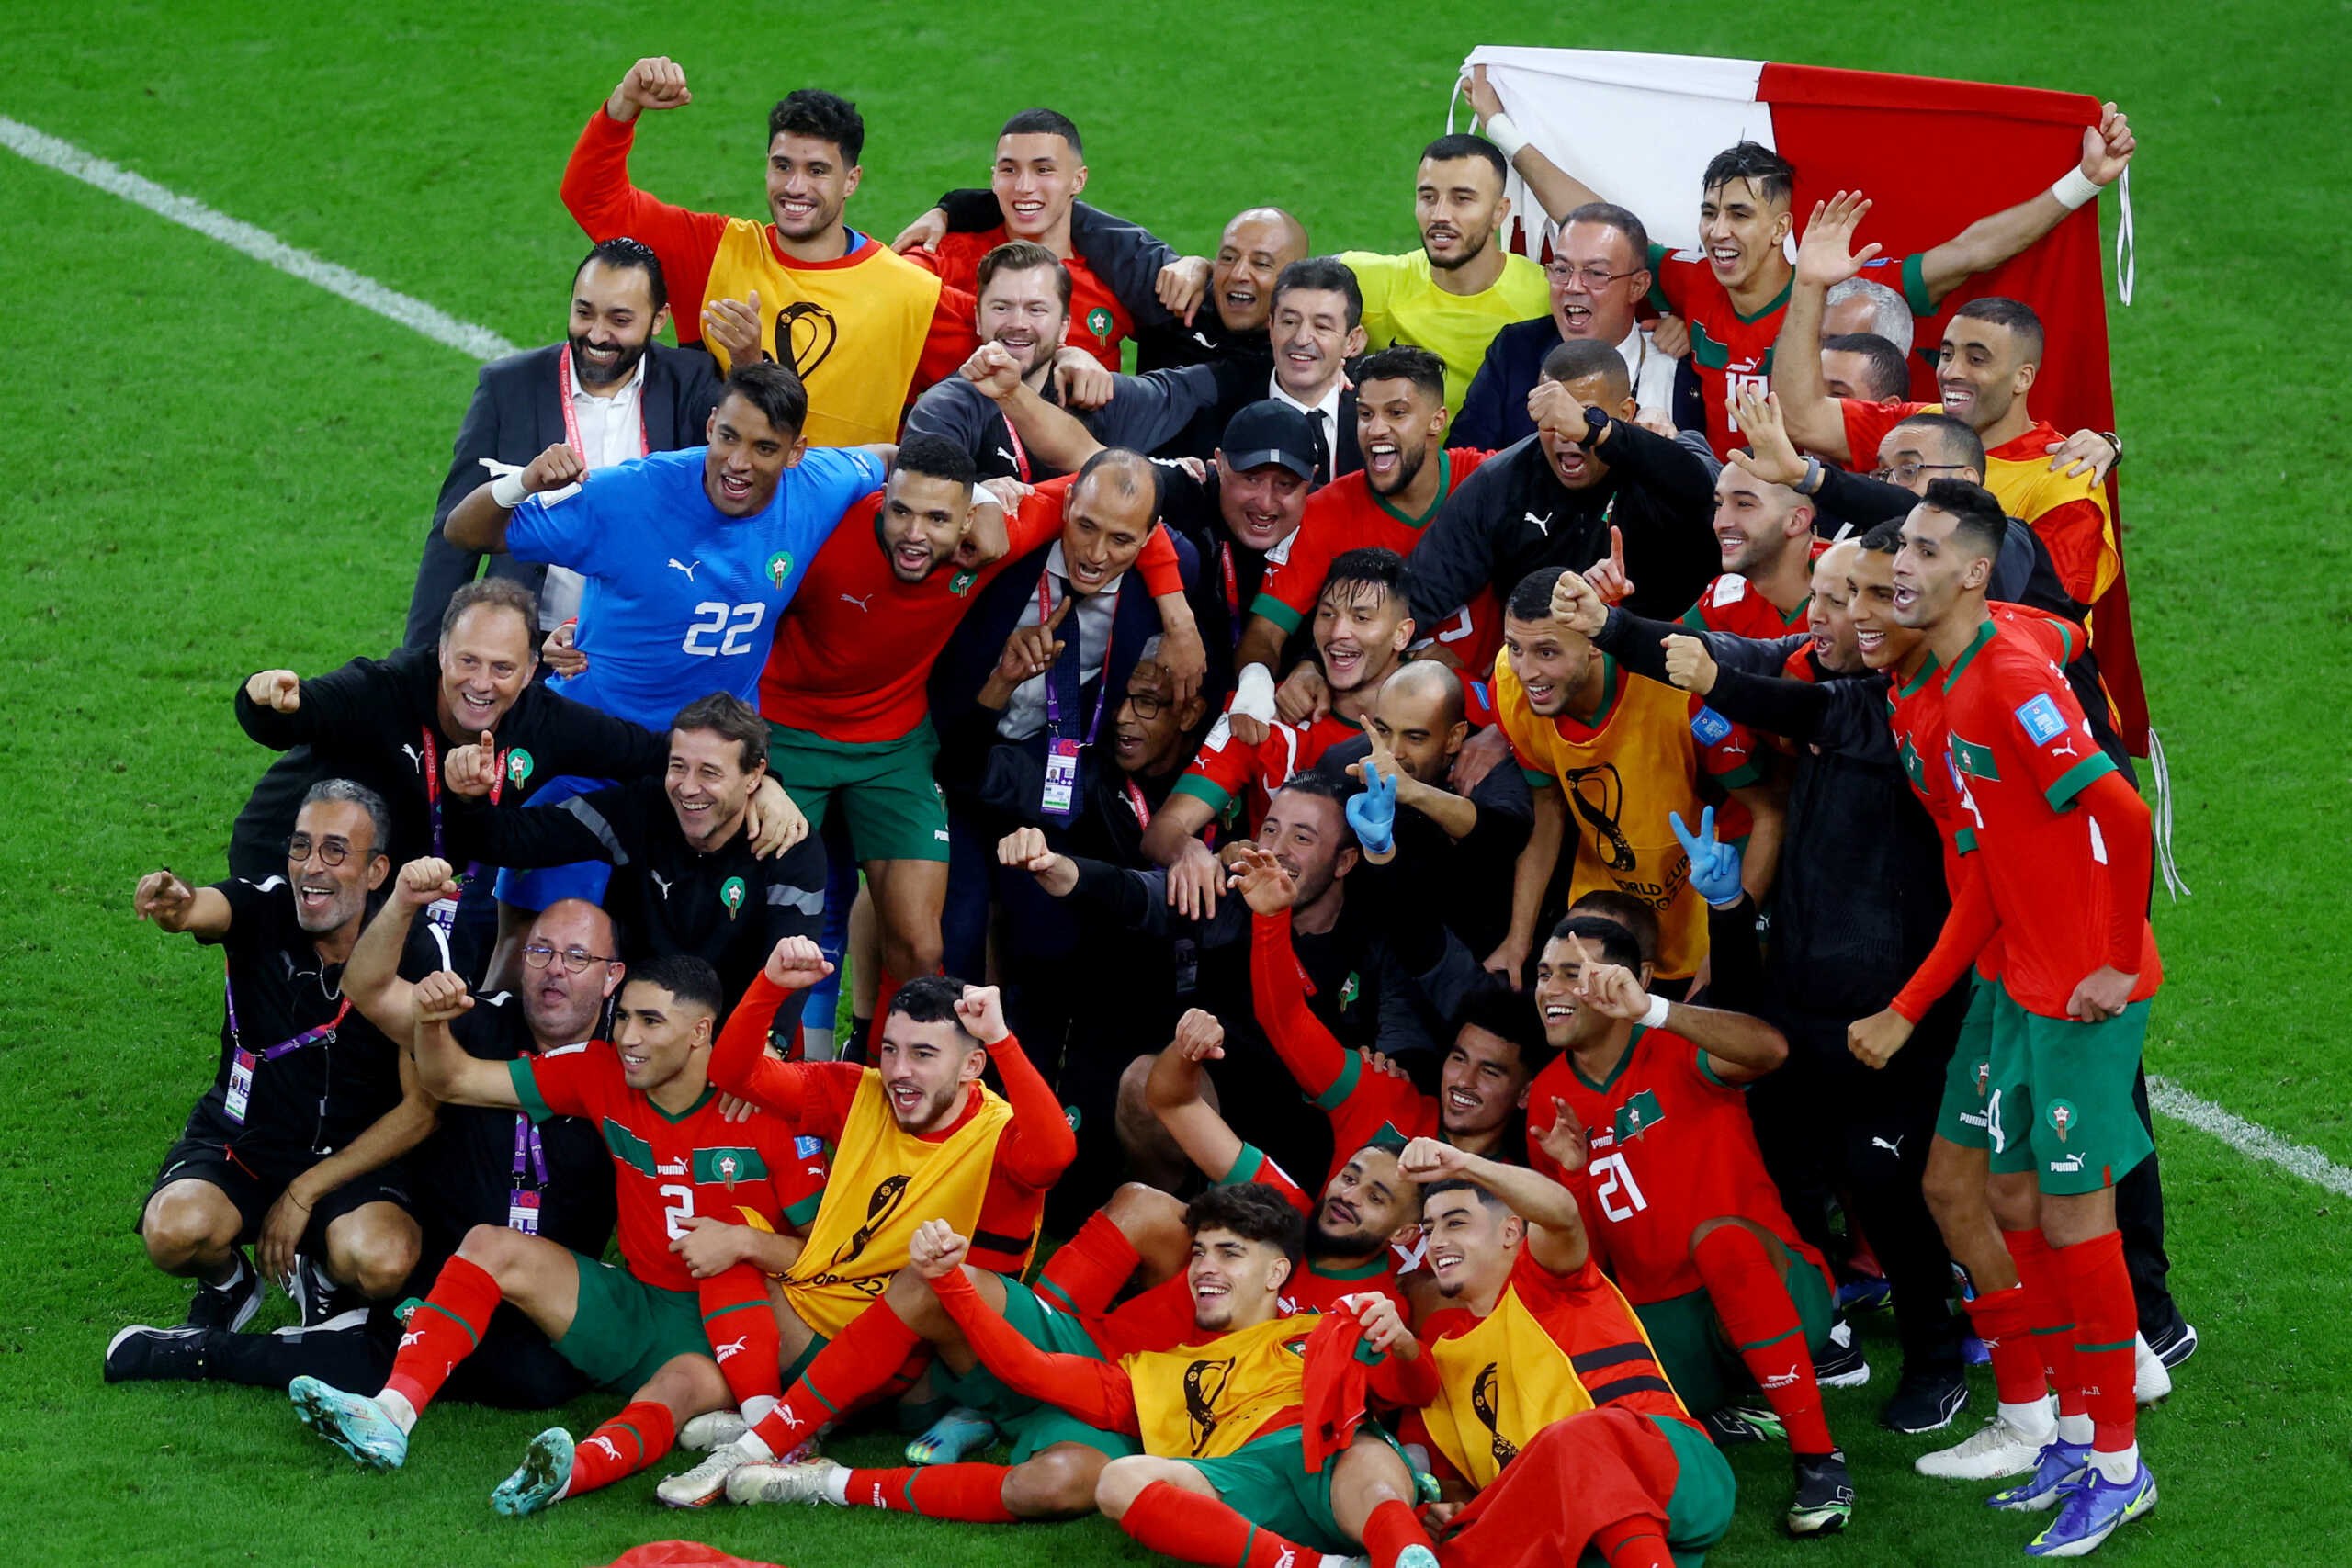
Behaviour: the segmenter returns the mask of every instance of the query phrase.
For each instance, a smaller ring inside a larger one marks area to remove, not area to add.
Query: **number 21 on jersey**
[[[1607,1218],[1614,1222],[1627,1222],[1647,1205],[1624,1156],[1620,1152],[1594,1157],[1589,1163],[1593,1195]],[[1627,1206],[1620,1208],[1618,1201],[1621,1194]]]
[[[731,605],[712,600],[695,606],[695,616],[681,645],[685,653],[705,657],[735,656],[752,652],[751,638],[763,621],[765,604],[755,602]]]

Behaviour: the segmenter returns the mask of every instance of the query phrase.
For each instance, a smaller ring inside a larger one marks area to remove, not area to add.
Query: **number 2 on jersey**
[[[713,600],[695,606],[695,620],[691,624],[681,645],[684,652],[704,657],[734,656],[751,652],[751,638],[763,620],[765,604],[758,602],[731,605]]]
[[[661,1198],[676,1200],[664,1208],[667,1233],[673,1241],[688,1235],[687,1221],[695,1216],[694,1190],[690,1185],[673,1183],[660,1186],[657,1190]]]

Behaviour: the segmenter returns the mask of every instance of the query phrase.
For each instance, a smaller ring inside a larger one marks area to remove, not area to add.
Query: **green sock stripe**
[[[805,1372],[797,1386],[805,1389],[828,1412],[837,1417],[842,1414],[839,1406],[823,1395]],[[785,1403],[792,1403],[788,1390]]]
[[[646,1444],[641,1433],[630,1423],[616,1418],[604,1424],[595,1435],[608,1435],[617,1432],[626,1432],[636,1444],[638,1459],[635,1462],[641,1463],[646,1451]]]
[[[919,1469],[910,1469],[905,1472],[906,1479],[902,1487],[902,1496],[907,1506],[907,1511],[921,1516],[924,1513],[912,1496],[912,1483],[921,1472]]]
[[[1759,1350],[1780,1343],[1803,1332],[1802,1324],[1762,1341],[1739,1344],[1735,1348],[1743,1355],[1753,1350]]]
[[[2070,1335],[2075,1331],[2075,1324],[2068,1323],[2051,1326],[2031,1328],[2030,1332],[2035,1336]]]
[[[1245,1539],[1244,1547],[1235,1568],[1245,1568],[1250,1560],[1258,1527],[1251,1522]]]
[[[707,1325],[728,1314],[752,1307],[766,1308],[770,1305],[764,1299],[741,1303],[719,1308],[704,1315],[702,1321]]]
[[[467,1332],[474,1348],[479,1348],[480,1335],[473,1325],[450,1309],[427,1299],[419,1303],[421,1308],[433,1310]]]
[[[2134,1341],[2130,1339],[2101,1344],[2085,1344],[2078,1342],[2073,1347],[2078,1354],[2107,1353],[2133,1348]]]

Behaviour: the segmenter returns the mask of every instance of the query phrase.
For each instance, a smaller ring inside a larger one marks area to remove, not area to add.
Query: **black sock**
[[[372,1393],[390,1372],[392,1348],[367,1324],[345,1329],[222,1334],[214,1337],[206,1373],[210,1380],[283,1390],[295,1376],[310,1375],[341,1390]]]

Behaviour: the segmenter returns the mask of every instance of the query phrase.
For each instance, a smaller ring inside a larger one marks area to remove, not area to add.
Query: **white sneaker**
[[[2165,1402],[2174,1390],[2170,1371],[2150,1346],[2143,1335],[2134,1335],[2134,1394],[2137,1404],[2148,1407]]]
[[[1919,1474],[1939,1479],[1981,1481],[2033,1472],[2041,1450],[2050,1434],[2030,1435],[1999,1416],[1988,1420],[1977,1432],[1957,1445],[1918,1455],[1913,1465]]]
[[[715,1450],[686,1472],[665,1478],[656,1485],[657,1499],[665,1506],[684,1508],[700,1508],[716,1502],[726,1495],[729,1479],[734,1472],[748,1462],[746,1456],[731,1444]]]
[[[749,1425],[736,1409],[723,1409],[699,1415],[688,1420],[679,1431],[675,1445],[681,1449],[707,1451],[731,1444],[749,1428]]]
[[[832,1475],[845,1468],[835,1461],[821,1458],[802,1463],[748,1462],[738,1466],[726,1481],[726,1492],[729,1501],[741,1505],[752,1505],[797,1502],[813,1505],[831,1500],[828,1484]]]

